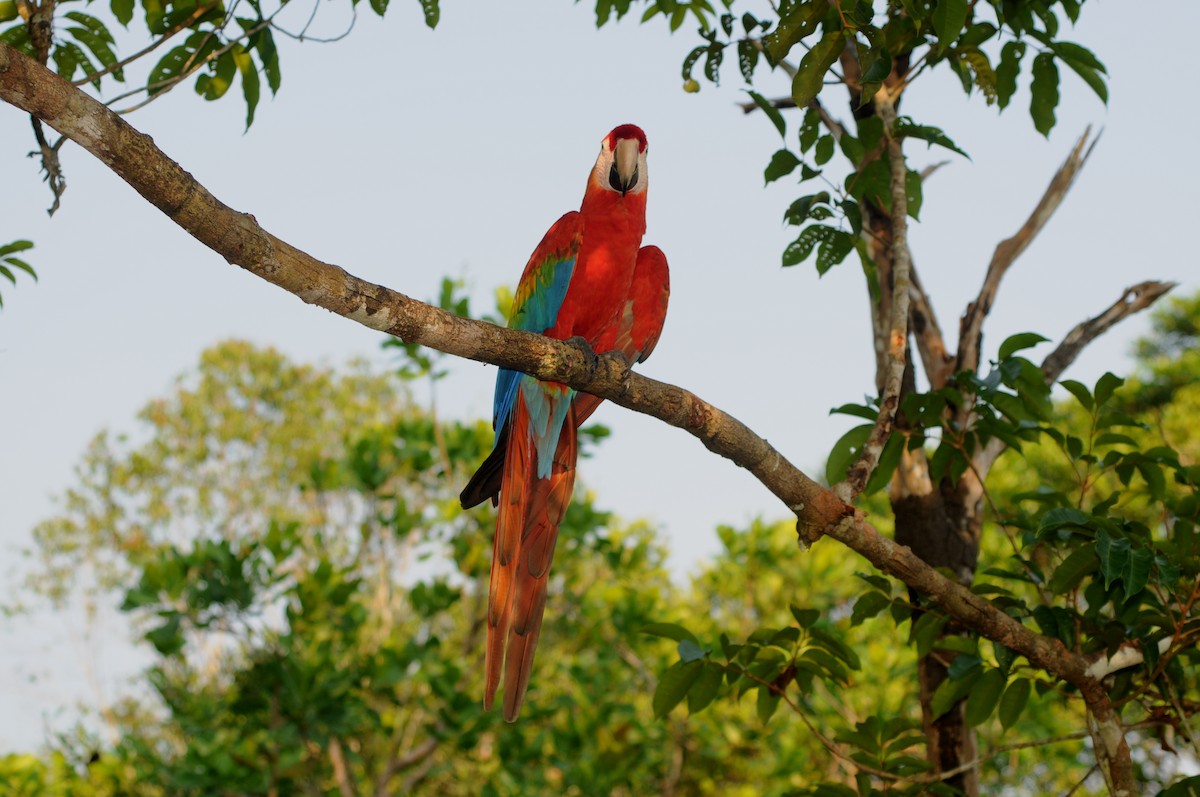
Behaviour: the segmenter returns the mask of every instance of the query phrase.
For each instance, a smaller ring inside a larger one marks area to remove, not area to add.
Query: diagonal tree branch
[[[1147,281],[1128,287],[1116,302],[1100,314],[1077,325],[1067,334],[1054,351],[1044,359],[1042,369],[1048,384],[1055,382],[1086,346],[1092,341],[1126,318],[1148,308],[1178,284],[1173,282]]]
[[[954,357],[947,348],[944,336],[928,294],[924,288],[910,254],[910,277],[912,289],[910,300],[910,327],[928,380],[932,389],[944,387],[953,372]]]
[[[978,296],[968,307],[961,321],[957,356],[953,371],[968,370],[977,371],[980,363],[980,351],[983,323],[993,304],[1002,278],[1013,263],[1025,250],[1045,225],[1061,203],[1094,148],[1098,137],[1089,144],[1090,130],[1089,126],[1055,175],[1030,216],[1015,234],[997,245]]]
[[[358,278],[336,266],[319,261],[262,229],[253,216],[228,208],[127,122],[92,98],[7,45],[0,43],[0,99],[36,116],[89,151],[193,237],[233,263],[315,305],[323,307],[369,327],[440,351],[523,371],[545,380],[557,381],[659,419],[691,433],[712,450],[748,470],[795,514],[801,539],[811,543],[824,534],[839,540],[883,571],[903,581],[966,626],[1026,657],[1030,663],[1077,687],[1103,729],[1120,725],[1101,682],[1087,675],[1088,661],[1051,639],[1029,629],[985,599],[926,565],[908,548],[880,535],[859,513],[807,476],[744,424],[687,391],[632,372],[621,355],[594,356],[587,347],[462,318]],[[1106,752],[1122,772],[1131,769],[1128,747],[1119,732]]]
[[[1097,316],[1086,320],[1075,326],[1045,359],[1041,367],[1047,384],[1053,384],[1089,343],[1126,318],[1148,308],[1178,284],[1171,282],[1147,281],[1127,288],[1119,299]],[[992,438],[987,445],[978,452],[973,460],[973,467],[981,474],[987,474],[995,461],[1008,446],[998,438]]]

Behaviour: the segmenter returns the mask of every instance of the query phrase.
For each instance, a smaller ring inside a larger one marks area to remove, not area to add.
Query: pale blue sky
[[[130,119],[228,205],[253,213],[268,230],[319,257],[419,298],[432,297],[443,275],[464,277],[481,308],[499,284],[512,284],[540,235],[561,213],[577,207],[601,137],[617,123],[636,122],[649,133],[651,174],[647,242],[662,246],[673,268],[671,309],[661,343],[643,372],[686,387],[745,421],[804,469],[817,476],[831,444],[853,421],[826,413],[871,391],[872,361],[861,271],[850,261],[818,281],[811,263],[783,271],[778,255],[795,233],[779,221],[798,188],[787,178],[764,191],[761,171],[780,140],[765,119],[736,110],[742,83],[731,63],[721,87],[682,93],[678,67],[694,36],[631,20],[597,33],[588,5],[552,0],[506,6],[446,0],[437,32],[425,29],[416,2],[397,0],[384,22],[365,11],[349,39],[334,45],[283,46],[283,85],[278,98],[262,102],[255,126],[243,136],[240,96],[206,104],[184,86]],[[338,362],[361,355],[384,363],[377,333],[313,307],[223,262],[183,233],[86,153],[68,144],[63,155],[69,186],[60,214],[47,220],[48,194],[36,173],[27,117],[0,105],[0,241],[31,237],[41,282],[4,287],[0,326],[0,580],[8,584],[33,524],[49,515],[86,443],[99,429],[132,430],[135,411],[194,363],[200,350],[227,336],[275,345],[298,359]],[[1031,128],[1024,91],[1003,116],[963,93],[949,74],[934,74],[915,84],[903,109],[920,122],[941,125],[975,160],[955,159],[931,179],[911,240],[921,275],[951,336],[996,244],[1019,226],[1084,126],[1104,127],[1103,139],[1069,199],[1005,281],[987,330],[986,353],[1016,331],[1036,330],[1054,339],[1114,301],[1125,286],[1147,278],[1175,279],[1186,292],[1200,287],[1200,271],[1189,239],[1197,207],[1200,157],[1192,143],[1200,115],[1186,97],[1191,53],[1148,35],[1130,39],[1129,4],[1087,3],[1082,24],[1062,36],[1093,48],[1113,75],[1108,109],[1065,68],[1058,125],[1048,142]],[[647,517],[663,527],[680,573],[716,549],[715,525],[783,515],[784,509],[750,476],[704,450],[695,439],[651,419],[606,406],[597,417],[616,433],[581,469],[581,480],[624,518]],[[43,614],[0,626],[0,751],[32,747],[71,714],[71,701],[96,699],[80,664],[79,617]],[[489,414],[494,369],[462,361],[438,393],[443,412],[475,417]],[[1127,366],[1128,342],[1147,327],[1140,317],[1092,345],[1069,374],[1084,381]],[[95,672],[104,696],[118,695],[131,665],[118,623],[100,631],[117,639]],[[1157,30],[1200,27],[1200,5],[1178,0],[1153,4]],[[916,144],[910,151],[916,166],[947,157]],[[763,79],[764,94],[787,94],[784,76]]]

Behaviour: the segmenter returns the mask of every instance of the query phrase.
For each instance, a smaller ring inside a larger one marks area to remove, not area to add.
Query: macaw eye
[[[610,172],[608,178],[610,186],[612,189],[619,192],[623,190],[622,187],[617,167],[615,161],[610,168]]]

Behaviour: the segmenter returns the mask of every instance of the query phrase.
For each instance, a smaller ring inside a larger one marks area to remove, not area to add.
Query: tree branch
[[[946,347],[945,339],[930,299],[921,282],[915,266],[911,261],[910,253],[910,276],[912,288],[910,300],[910,327],[928,380],[932,389],[944,387],[953,372],[954,357]]]
[[[1077,325],[1065,336],[1056,349],[1045,358],[1041,367],[1047,384],[1053,384],[1089,343],[1122,320],[1150,306],[1178,284],[1171,282],[1147,281],[1127,288],[1116,302],[1100,314]],[[995,461],[1008,446],[998,438],[992,438],[984,448],[980,449],[973,460],[973,467],[982,475],[986,475]]]
[[[1178,284],[1173,282],[1146,281],[1127,288],[1116,302],[1100,314],[1079,324],[1068,333],[1053,352],[1045,358],[1041,367],[1048,383],[1055,382],[1086,346],[1093,340],[1127,317],[1147,308]]]
[[[1076,177],[1090,155],[1098,139],[1093,139],[1089,147],[1090,126],[1088,127],[1054,177],[1030,216],[1015,234],[997,245],[978,296],[968,307],[961,321],[957,356],[954,371],[979,369],[983,323],[992,306],[1002,278],[1012,264],[1028,246],[1049,220],[1073,184]]]
[[[182,228],[229,261],[313,304],[380,331],[451,354],[523,371],[545,380],[557,381],[659,419],[691,433],[712,450],[748,470],[796,515],[800,539],[811,542],[826,533],[859,553],[883,572],[894,576],[971,629],[1025,656],[1030,663],[1077,687],[1103,723],[1115,716],[1102,685],[1086,673],[1089,662],[1048,637],[1035,633],[979,595],[950,580],[923,562],[908,548],[882,536],[853,509],[807,476],[745,425],[687,391],[631,372],[621,355],[595,356],[583,346],[462,318],[358,278],[336,266],[323,263],[263,230],[253,217],[225,206],[137,130],[100,103],[7,45],[0,43],[0,99],[36,116],[91,152]]]
[[[898,408],[906,362],[908,340],[911,290],[911,257],[907,242],[907,192],[906,188],[907,166],[903,156],[901,140],[893,135],[892,130],[896,117],[895,103],[899,95],[890,93],[886,87],[881,87],[875,97],[876,110],[883,122],[890,168],[892,253],[892,304],[890,312],[890,327],[886,344],[886,360],[884,384],[877,420],[859,455],[847,473],[846,482],[833,488],[836,495],[846,501],[862,492],[878,462],[882,450],[892,432]]]

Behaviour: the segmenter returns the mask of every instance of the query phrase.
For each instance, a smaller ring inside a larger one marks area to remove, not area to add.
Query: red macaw
[[[495,446],[459,496],[464,509],[491,499],[498,507],[489,596],[484,706],[490,710],[503,674],[504,683],[503,716],[508,721],[515,721],[527,688],[543,615],[549,571],[559,527],[572,495],[577,455],[577,428],[601,404],[601,399],[503,368],[497,378],[494,405]],[[646,136],[640,128],[627,124],[616,127],[603,139],[600,154],[590,175],[580,211],[566,213],[550,228],[525,267],[513,301],[509,327],[561,339],[582,336],[597,352],[622,351],[633,363],[647,358],[657,342],[665,318],[669,289],[666,258],[656,246],[639,247],[644,233],[648,177]]]

